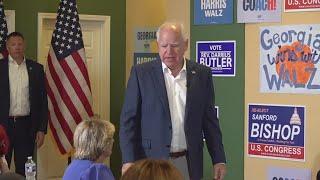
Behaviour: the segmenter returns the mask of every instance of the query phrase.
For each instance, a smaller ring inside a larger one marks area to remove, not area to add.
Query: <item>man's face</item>
[[[6,44],[8,52],[12,58],[16,60],[20,60],[24,58],[24,54],[25,48],[24,40],[21,37],[17,36],[13,36],[8,39]]]
[[[179,70],[182,68],[183,62],[183,57],[185,52],[187,48],[187,39],[185,42],[183,39],[180,32],[174,27],[169,27],[161,30],[159,34],[158,47],[160,57],[162,61],[169,69],[174,70]]]

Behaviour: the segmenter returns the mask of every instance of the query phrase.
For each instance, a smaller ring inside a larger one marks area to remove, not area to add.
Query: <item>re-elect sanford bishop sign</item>
[[[252,156],[274,158],[280,159],[295,160],[304,161],[305,157],[305,107],[297,105],[275,105],[253,104],[249,104],[248,109],[248,155]]]

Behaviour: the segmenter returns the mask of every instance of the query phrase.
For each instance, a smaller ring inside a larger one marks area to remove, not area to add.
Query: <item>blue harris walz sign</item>
[[[196,44],[196,56],[197,62],[211,68],[212,74],[212,76],[235,76],[236,70],[236,42],[234,41],[197,41]]]
[[[194,3],[194,23],[195,25],[208,24],[225,24],[232,23],[233,21],[233,1],[225,0],[195,0]]]

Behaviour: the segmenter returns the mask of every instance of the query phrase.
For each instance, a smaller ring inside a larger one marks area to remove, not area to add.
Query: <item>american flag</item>
[[[93,116],[93,113],[91,104],[92,98],[88,72],[86,66],[86,61],[84,47],[77,9],[76,0],[61,0],[59,6],[54,32],[53,30],[52,38],[47,61],[46,74],[49,114],[49,125],[54,138],[59,149],[62,154],[68,153],[72,150],[73,140],[73,134],[77,125],[83,120]]]
[[[3,1],[1,0],[0,1],[0,59],[6,58],[8,55],[8,53],[6,47],[6,41],[8,32],[6,18],[5,14],[4,9]]]

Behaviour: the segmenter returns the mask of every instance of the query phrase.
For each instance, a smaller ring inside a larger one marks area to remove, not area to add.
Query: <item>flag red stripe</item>
[[[69,79],[70,83],[75,91],[77,95],[82,103],[89,116],[89,117],[93,116],[92,108],[91,107],[90,103],[82,89],[74,74],[67,63],[66,60],[60,60],[60,64],[66,74],[66,77]],[[70,60],[72,59],[67,59]]]
[[[60,110],[57,102],[55,98],[51,88],[48,86],[48,82],[47,84],[48,88],[47,89],[47,93],[50,99],[53,106],[53,110],[62,128],[62,129],[66,136],[69,141],[72,142],[73,140],[73,133],[63,116]],[[47,79],[46,80],[47,82]],[[50,111],[49,112],[50,114]]]
[[[59,78],[59,76],[56,72],[51,60],[51,56],[49,54],[48,57],[48,68],[52,77],[52,78],[54,82],[57,87],[57,91],[58,90],[61,97],[67,108],[69,109],[70,113],[74,119],[77,125],[78,124],[82,121],[82,119],[79,113],[75,107],[72,101],[65,88],[61,82]],[[59,107],[58,105],[57,107]]]
[[[71,55],[75,61],[83,75],[85,79],[90,90],[91,92],[91,88],[88,72],[86,66],[86,65],[83,60],[79,54],[80,53],[74,52],[72,53],[71,54]]]
[[[61,142],[57,134],[55,127],[54,127],[51,119],[50,112],[49,113],[49,125],[51,130],[52,136],[53,134],[53,138],[54,138],[59,150],[63,155],[64,153],[65,155],[66,151]]]

